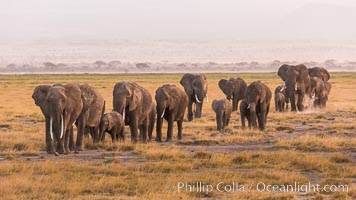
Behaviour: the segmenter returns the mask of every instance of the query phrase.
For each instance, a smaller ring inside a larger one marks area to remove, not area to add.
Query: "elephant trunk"
[[[99,126],[99,136],[98,141],[103,141],[105,137],[104,136],[106,130],[104,121],[102,119]]]
[[[156,134],[156,141],[157,141],[161,142],[162,140],[162,127],[164,115],[166,114],[166,106],[165,104],[161,102],[160,104],[157,104],[156,109],[157,113]]]
[[[250,108],[250,116],[252,127],[256,127],[255,128],[257,127],[256,118],[256,104],[254,103],[250,103],[248,107],[249,110]]]
[[[57,114],[51,115],[50,120],[50,130],[51,138],[53,138],[52,141],[54,141],[54,137],[57,142],[57,148],[60,152],[59,153],[65,152],[64,151],[63,137],[64,135],[64,120],[63,113],[59,114]],[[57,155],[59,154],[55,151],[54,150],[55,155]]]

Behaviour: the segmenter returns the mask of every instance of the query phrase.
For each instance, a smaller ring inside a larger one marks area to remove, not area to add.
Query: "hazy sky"
[[[0,23],[2,27],[0,33],[0,39],[19,38],[25,39],[42,38],[104,38],[143,39],[152,38],[156,39],[165,38],[230,38],[235,39],[266,38],[280,38],[286,35],[293,37],[295,36],[286,34],[281,29],[314,29],[313,25],[320,26],[320,33],[328,32],[327,19],[323,20],[325,16],[334,19],[332,25],[345,30],[338,30],[324,36],[328,39],[352,39],[352,34],[356,33],[355,29],[356,15],[352,14],[356,7],[356,0],[216,0],[104,0],[2,0],[0,10]],[[300,19],[304,16],[303,7],[309,10],[309,15],[317,18],[306,26],[300,26],[305,22],[310,20]],[[295,34],[313,37],[318,37],[318,30],[310,30],[306,32]],[[320,13],[317,11],[321,8]]]

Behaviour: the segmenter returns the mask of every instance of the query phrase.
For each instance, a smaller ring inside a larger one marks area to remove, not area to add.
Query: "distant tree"
[[[120,66],[121,64],[121,62],[119,61],[110,61],[108,64],[109,67],[112,68],[116,68]]]
[[[152,68],[146,63],[136,63],[136,68],[142,70],[146,70]]]
[[[45,70],[50,70],[48,71],[57,70],[57,65],[53,63],[49,62],[44,62],[43,64],[45,68]]]
[[[102,66],[106,66],[106,63],[103,61],[96,61],[92,64],[96,67],[101,68]]]
[[[325,65],[328,67],[335,67],[336,66],[335,62],[337,62],[333,59],[329,59],[331,60],[327,60],[324,62],[324,66]]]
[[[10,63],[12,64],[8,64],[6,67],[6,70],[11,71],[16,70],[18,68],[16,64]]]

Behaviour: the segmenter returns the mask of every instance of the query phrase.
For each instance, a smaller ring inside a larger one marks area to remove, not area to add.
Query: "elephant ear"
[[[140,103],[141,99],[142,99],[142,95],[140,90],[136,87],[133,87],[131,97],[131,102],[129,106],[129,110],[132,111],[136,109]]]
[[[228,95],[226,93],[226,89],[225,91],[227,80],[225,79],[221,79],[218,84],[220,89],[224,92],[224,94]]]
[[[81,94],[81,89],[75,84],[68,84],[64,86],[65,90],[65,95],[67,99],[70,99],[74,101],[82,101]]]
[[[175,108],[178,103],[177,101],[179,98],[173,91],[171,87],[173,86],[168,86],[170,87],[165,87],[163,90],[163,92],[168,99],[168,104],[169,110],[171,110]]]
[[[44,100],[45,102],[48,92],[48,91],[51,86],[49,85],[39,85],[41,86],[37,86],[34,90],[32,97],[34,100],[36,105],[40,105]]]
[[[288,69],[292,66],[285,64],[284,64],[279,68],[278,72],[278,76],[281,77],[282,80],[285,81],[286,81],[287,77],[287,73]]]
[[[114,125],[114,121],[112,116],[113,115],[110,114],[106,115],[108,123],[108,130],[111,130],[112,129]]]
[[[192,83],[194,79],[194,75],[192,74],[184,74],[180,81],[180,83],[184,88],[184,89],[187,94],[191,94],[193,93],[192,84]]]
[[[216,113],[217,109],[217,103],[218,101],[217,100],[213,100],[212,104],[212,108]]]

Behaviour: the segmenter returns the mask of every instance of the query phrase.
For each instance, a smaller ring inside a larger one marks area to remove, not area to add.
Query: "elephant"
[[[36,105],[40,107],[42,113],[45,118],[45,133],[46,149],[47,153],[52,153],[53,143],[52,145],[52,140],[50,136],[49,126],[50,124],[50,114],[48,110],[47,99],[47,95],[48,89],[52,86],[48,85],[38,85],[34,90],[32,95],[32,99],[34,100]]]
[[[110,134],[113,143],[119,140],[125,141],[124,125],[125,127],[122,115],[115,111],[112,111],[112,112],[104,114],[101,118],[100,122],[99,131],[99,139],[102,141],[106,140],[105,139],[105,134],[106,132]]]
[[[76,151],[80,151],[84,149],[83,138],[87,128],[92,136],[94,143],[99,141],[99,128],[101,117],[105,111],[105,101],[98,91],[93,87],[87,84],[83,84],[79,86],[81,92],[81,96],[83,104],[83,108],[81,113],[77,120],[77,125],[78,131],[76,143]]]
[[[113,106],[114,110],[121,114],[126,125],[130,125],[131,138],[131,142],[135,143],[139,141],[138,130],[140,130],[140,137],[143,143],[147,143],[147,136],[153,134],[148,132],[149,130],[153,130],[152,123],[150,116],[152,116],[152,108],[154,103],[152,99],[151,95],[148,90],[142,87],[136,83],[126,82],[120,82],[115,84],[113,92]]]
[[[310,77],[317,77],[323,81],[326,82],[330,79],[330,75],[328,71],[324,68],[320,67],[312,67],[314,68],[309,68],[308,71]]]
[[[250,109],[250,116],[251,122],[252,127],[256,128],[257,127],[256,120],[256,115],[258,119],[258,124],[259,130],[264,130],[266,126],[267,114],[268,116],[272,93],[268,86],[264,84],[260,81],[253,81],[247,88],[245,99],[248,104],[248,108]]]
[[[288,110],[289,99],[286,96],[286,94],[285,89],[286,89],[285,85],[279,85],[281,86],[277,86],[275,90],[275,106],[276,112],[285,112],[283,111]]]
[[[289,100],[290,98],[291,106],[291,111],[294,112],[298,109],[298,110],[303,112],[304,108],[303,101],[304,103],[304,98],[306,95],[310,95],[310,79],[309,75],[308,70],[305,65],[302,64],[294,66],[295,65],[288,65],[284,64],[278,69],[278,74],[285,83],[286,89],[286,96]],[[298,98],[296,103],[295,94],[297,94]]]
[[[183,86],[186,93],[188,97],[188,121],[192,121],[193,119],[193,103],[194,103],[196,107],[195,114],[195,118],[201,118],[202,113],[203,101],[204,97],[208,102],[207,92],[208,88],[208,84],[206,76],[202,74],[184,74],[179,83]]]
[[[157,133],[156,141],[161,142],[162,140],[162,131],[163,117],[168,123],[167,136],[166,141],[171,141],[173,136],[173,124],[175,120],[177,122],[178,130],[178,140],[182,140],[183,137],[182,132],[182,128],[185,111],[187,107],[188,103],[188,97],[184,91],[180,89],[175,85],[165,84],[156,90],[155,98],[157,106],[156,111],[157,109],[157,118],[156,135]]]
[[[221,99],[219,100],[214,100],[212,103],[212,108],[216,114],[216,116],[217,130],[220,131],[222,130],[229,125],[231,115],[232,111],[232,106],[228,99]]]
[[[68,84],[63,86],[59,85],[52,86],[48,88],[46,94],[47,108],[49,120],[49,126],[48,126],[51,142],[57,142],[57,147],[55,151],[54,144],[51,145],[52,148],[51,153],[54,153],[55,155],[59,155],[59,153],[63,153],[68,154],[70,151],[69,145],[69,141],[71,136],[70,133],[72,129],[72,126],[81,114],[83,108],[83,104],[81,96],[81,91],[77,84]],[[47,128],[47,122],[46,125]]]
[[[240,104],[240,114],[242,126],[242,129],[245,129],[245,118],[247,119],[248,123],[248,127],[251,128],[251,118],[250,109],[249,105],[245,99],[243,99]]]
[[[240,78],[230,78],[229,80],[223,79],[220,80],[218,84],[220,89],[221,89],[226,96],[227,99],[230,100],[232,99],[232,111],[236,111],[238,108],[238,102],[243,99],[244,99],[247,87],[246,81]]]
[[[312,97],[315,97],[313,103],[314,107],[321,108],[325,108],[326,106],[326,101],[327,103],[329,93],[331,88],[331,84],[327,82],[325,82],[321,79],[317,77],[311,77],[311,83],[312,93]]]

